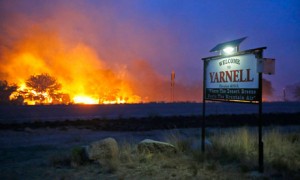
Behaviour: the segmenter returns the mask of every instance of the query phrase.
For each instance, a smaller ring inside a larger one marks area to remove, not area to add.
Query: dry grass
[[[194,146],[195,142],[199,140],[200,136],[189,136],[177,130],[165,136],[164,139],[175,146],[179,150],[177,154],[173,156],[161,154],[152,154],[147,152],[139,153],[137,150],[137,144],[130,141],[119,144],[119,155],[113,160],[100,165],[96,162],[90,162],[85,160],[81,147],[75,147],[67,149],[45,149],[46,147],[33,148],[21,151],[1,151],[2,161],[5,160],[7,167],[0,168],[0,179],[39,179],[43,176],[43,179],[253,179],[258,178],[251,176],[252,172],[257,170],[257,152],[258,148],[257,141],[257,131],[253,132],[246,128],[237,128],[209,134],[207,138],[211,141],[212,145],[203,155],[199,146]],[[283,133],[276,130],[267,131],[263,136],[264,142],[265,166],[265,173],[260,178],[298,179],[300,176],[300,137],[299,133]],[[30,162],[25,162],[9,163],[14,155],[14,153],[24,153],[17,158],[27,160],[33,158]],[[43,163],[37,168],[36,162],[40,162],[47,158],[46,163]],[[47,156],[41,156],[47,151]]]
[[[266,161],[271,167],[276,169],[276,171],[285,172],[299,172],[300,170],[300,134],[282,134],[276,130],[272,130],[272,131],[266,134],[265,137],[265,151]]]
[[[208,153],[210,156],[219,161],[222,163],[232,162],[237,163],[241,163],[242,166],[246,165],[247,166],[251,166],[257,163],[256,162],[252,160],[257,159],[258,145],[257,146],[258,141],[255,134],[254,133],[250,133],[248,129],[244,128],[240,128],[240,129],[233,130],[228,132],[222,132],[218,133],[211,137],[210,138],[212,142],[213,146],[212,150]]]
[[[258,143],[257,132],[252,132],[245,128],[241,128],[227,132],[219,133],[211,137],[213,145],[213,149],[207,153],[210,159],[214,159],[222,164],[222,166],[235,163],[237,168],[243,173],[248,173],[257,169],[258,164]],[[276,174],[281,177],[287,178],[291,178],[295,177],[299,178],[300,166],[300,133],[280,133],[278,130],[274,129],[266,132],[263,136],[264,148],[264,162],[266,173],[272,174]]]
[[[181,134],[178,130],[173,130],[173,131],[165,136],[165,141],[175,146],[177,150],[177,152],[181,153],[185,153],[191,150],[191,147],[194,140],[197,140],[192,138],[196,138],[194,137],[186,137],[182,135]]]

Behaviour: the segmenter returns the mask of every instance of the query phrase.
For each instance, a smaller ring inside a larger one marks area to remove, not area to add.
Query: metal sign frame
[[[203,86],[204,94],[203,98],[210,101],[233,102],[244,103],[259,104],[259,94],[260,90],[259,83],[259,74],[257,71],[257,65],[256,63],[259,58],[259,52],[266,48],[264,47],[240,52],[225,56],[224,55],[218,56],[203,58],[204,64],[204,74]]]
[[[206,65],[205,63],[211,60],[236,56],[249,54],[253,54],[257,60],[263,58],[263,50],[267,49],[265,48],[267,47],[261,47],[259,48],[251,49],[235,53],[229,56],[226,56],[222,55],[203,58],[202,58],[204,66],[203,73],[203,103],[202,110],[203,114],[202,121],[202,137],[201,146],[202,152],[205,152],[205,137],[206,131],[205,133],[206,119],[206,100],[211,101],[231,102],[232,103],[244,103],[257,104],[258,106],[258,150],[259,148],[258,156],[259,172],[263,173],[264,171],[264,162],[263,151],[262,130],[263,121],[262,116],[262,72],[257,72],[258,78],[258,85],[256,97],[255,101],[244,101],[238,100],[224,99],[206,98]]]

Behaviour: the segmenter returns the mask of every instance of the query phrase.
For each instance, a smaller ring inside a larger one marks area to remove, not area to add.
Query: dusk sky
[[[7,61],[7,52],[14,52],[16,42],[28,37],[32,29],[42,29],[42,31],[53,32],[63,41],[72,44],[83,43],[95,52],[96,56],[110,67],[114,68],[118,66],[126,67],[129,72],[134,72],[133,76],[139,76],[140,71],[130,69],[135,60],[143,60],[152,68],[154,74],[165,81],[169,79],[172,69],[176,72],[176,82],[184,89],[194,88],[195,90],[186,93],[196,93],[202,85],[203,63],[200,58],[217,55],[209,52],[216,44],[244,37],[249,37],[240,45],[240,50],[243,50],[266,46],[264,57],[276,58],[276,75],[263,75],[266,79],[271,81],[274,90],[273,99],[279,101],[282,97],[282,91],[285,86],[300,82],[300,0],[248,0],[244,1],[238,0],[147,0],[89,0],[81,1],[53,0],[49,1],[37,0],[0,0],[0,58],[0,62]],[[2,66],[0,74],[1,78],[8,77]],[[147,81],[146,77],[141,81]]]

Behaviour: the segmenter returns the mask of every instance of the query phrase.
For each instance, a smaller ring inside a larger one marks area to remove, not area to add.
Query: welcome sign
[[[228,101],[249,102],[255,102],[259,101],[259,73],[257,73],[257,60],[254,54],[245,54],[241,55],[226,57],[223,56],[219,58],[207,59],[204,63],[205,99],[210,100]]]
[[[206,100],[231,102],[248,103],[253,103],[258,104],[258,152],[259,172],[263,174],[264,170],[263,150],[264,144],[262,140],[262,128],[263,124],[262,115],[262,73],[274,74],[275,59],[267,58],[263,58],[263,51],[267,47],[262,47],[243,51],[239,51],[239,44],[247,37],[219,44],[210,51],[213,52],[221,52],[221,55],[203,58],[202,59],[204,63],[203,90],[203,100],[202,113],[203,111],[202,127],[201,146],[202,152],[205,152],[205,146],[206,106]],[[222,55],[222,51],[229,45],[237,48],[233,55]]]

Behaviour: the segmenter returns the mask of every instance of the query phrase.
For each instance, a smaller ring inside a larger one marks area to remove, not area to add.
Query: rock
[[[86,148],[86,153],[89,159],[91,160],[95,160],[101,163],[102,162],[107,162],[112,160],[116,160],[118,158],[119,150],[117,141],[113,138],[107,138],[102,140],[93,142]]]
[[[137,148],[140,153],[144,152],[148,152],[156,154],[156,153],[171,154],[175,154],[176,152],[176,147],[171,144],[165,142],[157,141],[149,139],[145,139],[139,143]]]

